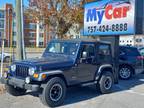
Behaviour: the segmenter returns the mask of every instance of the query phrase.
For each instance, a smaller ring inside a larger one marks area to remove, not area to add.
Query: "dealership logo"
[[[88,9],[86,15],[86,22],[88,22],[97,21],[99,25],[100,24],[101,24],[103,20],[104,16],[107,20],[118,19],[126,18],[128,15],[129,10],[130,12],[130,5],[128,6],[124,6],[114,7],[114,6],[110,4],[108,5],[103,9],[99,9],[95,8],[91,9]]]

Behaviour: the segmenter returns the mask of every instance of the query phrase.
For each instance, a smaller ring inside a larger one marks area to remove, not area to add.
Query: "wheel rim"
[[[111,77],[106,77],[104,84],[105,89],[108,90],[112,87],[112,81]]]
[[[128,68],[121,68],[120,71],[120,77],[124,79],[126,79],[130,77],[131,73],[130,69]]]
[[[50,92],[50,99],[53,101],[58,101],[62,96],[62,86],[59,84],[55,84],[51,87]]]

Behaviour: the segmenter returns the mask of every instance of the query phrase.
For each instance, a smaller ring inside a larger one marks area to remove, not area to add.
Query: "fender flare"
[[[42,81],[42,79],[41,79],[43,74],[46,74],[47,76],[56,75],[60,74],[63,75],[63,71],[59,70],[53,70],[55,71],[51,71],[43,72],[39,73],[39,76],[38,81]]]
[[[99,78],[100,78],[102,73],[104,69],[108,68],[112,69],[112,71],[114,70],[113,69],[112,65],[110,64],[104,64],[100,66],[95,76],[95,80],[99,80]],[[112,72],[112,74],[114,73]]]

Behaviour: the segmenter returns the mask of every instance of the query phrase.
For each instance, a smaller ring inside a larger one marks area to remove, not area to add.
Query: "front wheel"
[[[113,76],[111,72],[104,72],[102,75],[98,84],[98,88],[100,92],[104,94],[109,93],[110,93],[114,82],[113,80]]]
[[[65,82],[60,78],[57,77],[50,79],[43,90],[41,96],[40,94],[40,98],[43,104],[51,107],[56,107],[61,105],[64,101],[64,100],[66,93],[66,87]]]

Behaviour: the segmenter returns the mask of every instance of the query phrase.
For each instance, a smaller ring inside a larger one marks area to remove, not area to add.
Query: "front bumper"
[[[25,81],[21,79],[15,78],[14,77],[7,79],[2,77],[1,80],[0,78],[1,83],[10,85],[24,89],[34,91],[39,91],[40,87],[40,85],[34,84],[29,84],[25,83]]]

